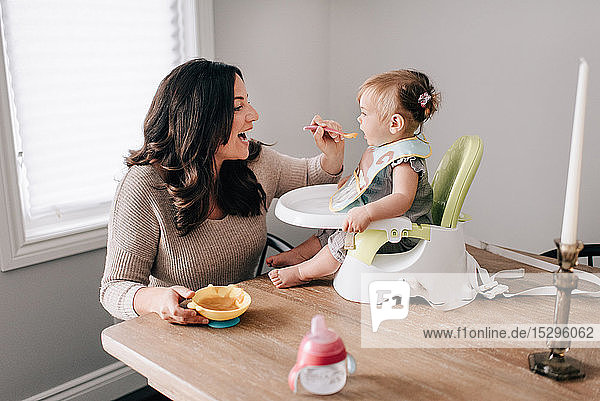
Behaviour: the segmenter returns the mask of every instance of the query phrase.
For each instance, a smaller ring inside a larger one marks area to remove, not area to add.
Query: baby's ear
[[[399,114],[395,114],[391,116],[389,125],[389,129],[391,134],[396,134],[400,133],[404,129],[405,123],[405,121],[403,117]]]

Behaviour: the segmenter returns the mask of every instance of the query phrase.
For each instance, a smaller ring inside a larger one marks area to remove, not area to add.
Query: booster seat
[[[469,303],[479,293],[492,297],[508,288],[490,279],[485,270],[481,269],[473,257],[466,252],[463,225],[469,218],[460,214],[463,203],[481,160],[483,152],[483,143],[479,136],[463,136],[457,140],[445,154],[437,169],[432,182],[433,194],[432,216],[433,224],[420,226],[403,217],[375,221],[362,233],[355,234],[355,249],[349,250],[333,281],[333,285],[338,294],[347,300],[364,303],[369,303],[368,289],[370,281],[386,279],[405,279],[411,286],[411,296],[422,296],[434,307],[445,310],[453,309]],[[298,226],[317,228],[341,228],[346,214],[330,212],[328,206],[329,197],[336,191],[336,184],[330,184],[300,188],[283,195],[276,206],[275,213],[280,220]],[[378,249],[387,242],[397,242],[403,237],[420,238],[419,244],[407,252],[394,254],[377,254]],[[484,284],[480,285],[477,280],[478,272]]]

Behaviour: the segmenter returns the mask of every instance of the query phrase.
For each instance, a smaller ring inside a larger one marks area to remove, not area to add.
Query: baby
[[[366,80],[360,88],[357,97],[360,107],[359,123],[368,145],[357,168],[352,175],[341,180],[336,193],[331,197],[330,206],[331,211],[348,211],[341,231],[323,230],[317,237],[322,247],[313,257],[291,266],[269,272],[269,276],[274,285],[280,288],[292,287],[334,273],[344,260],[346,253],[344,246],[347,236],[365,230],[373,221],[406,215],[414,223],[431,224],[432,189],[429,183],[425,160],[431,153],[429,145],[421,133],[423,124],[437,109],[439,98],[425,73],[407,70],[398,70],[376,75]],[[379,253],[394,253],[407,251],[416,245],[418,239],[404,238],[396,244],[386,243],[380,248]],[[297,249],[296,255],[303,255],[302,244]]]

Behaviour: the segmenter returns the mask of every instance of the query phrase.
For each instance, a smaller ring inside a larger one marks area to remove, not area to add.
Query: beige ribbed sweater
[[[136,292],[145,286],[163,286],[182,285],[193,291],[209,284],[222,285],[239,282],[252,277],[266,240],[266,215],[251,217],[227,216],[220,220],[207,220],[184,237],[178,236],[174,223],[174,208],[166,190],[154,188],[163,181],[152,166],[132,166],[118,186],[112,208],[108,228],[107,257],[100,290],[100,301],[108,312],[119,319],[130,319],[138,316],[133,308],[133,299]],[[293,189],[314,184],[337,182],[339,175],[334,176],[323,171],[320,165],[320,156],[308,159],[291,158],[264,146],[259,157],[249,164],[266,194],[268,207],[272,200]]]

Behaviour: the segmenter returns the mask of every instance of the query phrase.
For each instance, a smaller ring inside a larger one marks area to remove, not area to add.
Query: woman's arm
[[[133,307],[133,299],[137,292],[148,285],[150,273],[158,245],[159,235],[159,228],[151,205],[152,191],[148,171],[149,167],[136,167],[131,168],[122,180],[117,189],[110,214],[108,229],[107,254],[104,273],[101,281],[100,292],[100,301],[106,310],[112,315],[120,319],[126,320],[138,316]]]
[[[310,185],[330,183],[338,183],[343,169],[343,161],[344,149],[343,140],[337,142],[320,128],[313,133],[316,143],[324,153],[309,159],[292,157],[273,151],[266,147],[263,148],[262,161],[256,168],[263,177],[260,181],[267,192],[270,185],[274,180],[273,197],[277,198],[291,190]],[[334,126],[332,122],[326,121],[332,128],[340,129],[339,124]],[[312,123],[323,122],[315,116]],[[270,171],[265,171],[266,167]]]
[[[397,217],[402,215],[409,210],[416,194],[419,175],[412,168],[409,163],[402,163],[392,169],[393,185],[393,193],[366,205],[354,208],[349,211],[342,229],[351,232],[363,232],[371,222],[388,218]]]
[[[111,212],[108,227],[107,257],[100,289],[100,301],[107,311],[117,318],[127,320],[149,312],[156,312],[165,320],[178,323],[201,323],[206,321],[194,311],[181,308],[178,304],[185,298],[193,296],[193,292],[183,287],[157,288],[147,287],[151,270],[156,256],[160,235],[160,228],[155,212],[158,208],[159,196],[156,187],[158,174],[149,166],[131,167],[117,189]]]
[[[268,205],[273,198],[278,198],[285,193],[294,189],[310,185],[333,183],[338,183],[342,173],[334,175],[330,174],[323,169],[321,165],[322,154],[311,158],[298,158],[289,156],[278,152],[269,147],[264,146],[259,157],[253,165],[251,166],[263,188],[267,194]]]

